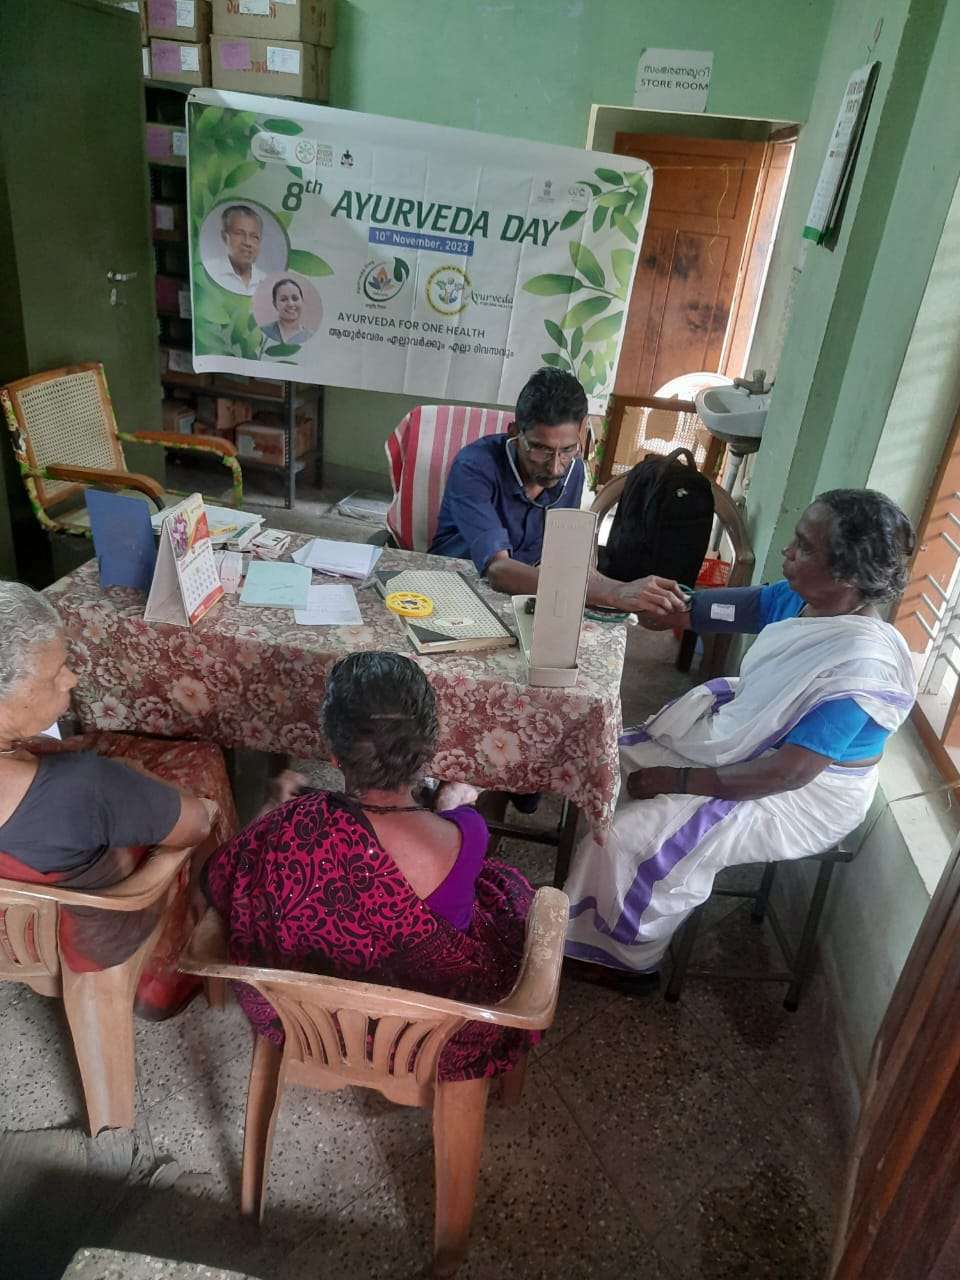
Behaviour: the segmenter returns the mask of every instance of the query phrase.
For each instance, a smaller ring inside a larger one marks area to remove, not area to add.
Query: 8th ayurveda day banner
[[[570,370],[584,383],[594,411],[601,411],[612,388],[652,183],[650,165],[634,159],[235,93],[195,89],[188,102],[188,160],[194,368],[476,402],[511,404],[532,370],[544,364]]]

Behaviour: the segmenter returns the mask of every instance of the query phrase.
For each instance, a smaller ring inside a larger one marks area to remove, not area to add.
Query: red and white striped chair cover
[[[514,417],[513,411],[449,405],[424,405],[415,407],[397,426],[385,446],[390,466],[394,497],[386,516],[387,527],[399,547],[406,550],[427,551],[435,533],[445,484],[455,456],[463,447],[486,435],[506,432]]]

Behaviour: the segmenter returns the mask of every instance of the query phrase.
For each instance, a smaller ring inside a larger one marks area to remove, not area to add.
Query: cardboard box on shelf
[[[213,36],[210,43],[212,59],[212,87],[276,96],[297,97],[323,102],[329,97],[329,50],[309,44],[277,39],[268,40],[242,36]]]
[[[244,375],[228,374],[222,374],[217,377],[218,382],[237,389],[250,395],[266,396],[282,400],[284,396],[286,383],[280,380],[269,380]]]
[[[181,241],[185,235],[186,209],[184,203],[156,200],[151,203],[152,236],[154,240],[169,241]]]
[[[198,413],[194,426],[194,435],[203,435],[212,436],[235,443],[235,426],[219,428],[206,420]]]
[[[210,50],[208,44],[186,43],[172,40],[151,38],[150,52],[152,79],[195,86],[209,86],[211,78],[210,65]]]
[[[174,40],[195,43],[204,43],[208,40],[211,29],[211,10],[209,0],[146,0],[146,17],[148,33],[151,37],[163,37]]]
[[[207,425],[219,432],[228,431],[232,434],[237,425],[248,422],[255,416],[255,408],[250,401],[221,396],[205,396],[197,398],[197,415]]]
[[[335,45],[335,0],[213,0],[213,30],[216,35],[246,35],[268,39],[294,40],[330,48]]]
[[[146,127],[146,151],[148,162],[153,164],[185,167],[187,151],[187,135],[185,127],[147,122]]]
[[[156,309],[161,314],[176,316],[180,314],[179,309],[180,302],[179,294],[186,286],[187,282],[175,277],[158,273],[155,278]]]
[[[285,430],[279,415],[265,414],[253,421],[238,425],[236,429],[236,444],[239,458],[257,461],[280,467],[286,465],[285,442]],[[297,415],[293,439],[294,458],[299,458],[315,445],[315,419],[310,413],[301,413]]]
[[[162,422],[164,431],[187,435],[193,433],[196,414],[191,404],[185,401],[176,399],[165,399],[162,404]]]
[[[212,376],[208,373],[196,373],[193,368],[191,351],[183,348],[166,346],[160,346],[161,377],[165,382],[188,387],[207,388],[212,384]]]

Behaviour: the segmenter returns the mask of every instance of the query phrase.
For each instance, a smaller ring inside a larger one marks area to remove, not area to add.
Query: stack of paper
[[[211,542],[215,546],[220,546],[233,539],[242,531],[254,526],[259,530],[264,520],[264,516],[229,508],[225,508],[209,503],[204,502]],[[159,533],[163,519],[170,513],[168,509],[152,514],[151,521],[155,533]]]
[[[340,500],[336,505],[336,511],[345,516],[384,525],[390,504],[389,500],[372,495],[354,493]]]
[[[297,624],[317,626],[329,625],[336,626],[358,626],[362,624],[362,616],[359,609],[354,588],[344,585],[330,584],[309,587],[307,609],[294,611]]]
[[[297,563],[327,574],[364,580],[371,574],[382,553],[383,547],[316,538],[292,554],[292,559]]]
[[[254,560],[250,564],[240,597],[240,604],[279,608],[287,607],[297,610],[306,610],[308,606],[308,595],[310,584],[310,570],[304,566],[286,562],[260,561]]]

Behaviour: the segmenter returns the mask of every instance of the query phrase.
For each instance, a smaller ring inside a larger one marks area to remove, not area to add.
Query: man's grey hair
[[[244,204],[233,204],[223,210],[221,217],[223,233],[229,232],[230,219],[235,215],[247,216],[255,219],[262,235],[263,225],[262,216],[251,206]]]
[[[32,672],[37,648],[60,638],[63,633],[63,625],[57,610],[43,595],[22,583],[0,580],[0,700],[4,699]]]

